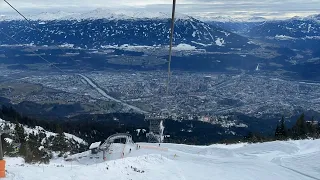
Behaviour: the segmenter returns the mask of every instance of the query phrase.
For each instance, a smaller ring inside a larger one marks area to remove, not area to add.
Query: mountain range
[[[238,21],[201,21],[193,17],[181,14],[177,14],[175,25],[174,44],[176,51],[187,51],[183,54],[175,53],[173,67],[184,70],[203,70],[210,71],[214,70],[223,71],[231,67],[238,69],[255,70],[257,65],[273,62],[281,65],[285,70],[294,71],[300,71],[296,65],[313,66],[320,53],[318,48],[320,40],[320,31],[319,14],[303,18],[297,17],[285,20],[266,20],[260,17],[253,18],[248,22]],[[18,17],[0,16],[0,31],[7,35],[0,39],[1,46],[24,45],[42,47],[54,47],[58,46],[68,49],[75,49],[94,52],[109,49],[118,51],[104,52],[109,57],[99,55],[100,60],[116,56],[123,55],[144,57],[149,56],[166,57],[169,40],[171,14],[166,13],[128,12],[120,11],[116,12],[103,9],[98,9],[84,13],[68,13],[64,12],[50,13],[42,13],[37,15],[29,16],[32,25]],[[55,55],[60,56],[62,52],[51,51],[42,53],[46,55]],[[12,52],[8,54],[3,54],[0,58],[4,60],[13,54],[22,52]],[[263,69],[276,70],[266,64]]]
[[[91,48],[98,49],[104,46],[119,46],[123,45],[144,46],[159,46],[168,45],[169,41],[170,14],[160,13],[150,15],[145,13],[136,13],[131,15],[119,13],[110,13],[99,9],[91,12],[79,15],[61,12],[55,13],[43,13],[36,16],[30,16],[32,21],[41,32],[37,31],[25,22],[16,18],[8,19],[3,18],[0,22],[0,27],[1,31],[15,38],[20,44],[33,44],[39,46],[47,45],[50,46],[54,45],[71,44],[75,47],[82,48]],[[208,24],[189,16],[178,15],[176,22],[174,41],[176,45],[183,44],[188,44],[198,48],[209,49],[219,49],[230,50],[230,48],[244,48],[249,46],[248,39],[220,28]],[[1,44],[13,45],[18,43],[7,37],[0,39]]]
[[[265,22],[257,25],[253,28],[248,31],[248,35],[251,37],[264,37],[265,39],[277,41],[285,41],[289,48],[304,49],[304,50],[311,49],[317,50],[319,45],[320,37],[320,15],[316,15],[318,16],[314,16],[306,18],[298,18],[296,17],[288,20],[282,21],[275,21]],[[292,42],[288,45],[287,41]]]

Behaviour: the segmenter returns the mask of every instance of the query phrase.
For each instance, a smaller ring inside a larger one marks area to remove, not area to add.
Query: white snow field
[[[213,145],[209,146],[193,146],[173,144],[159,144],[138,143],[141,148],[137,150],[136,145],[113,144],[110,152],[107,153],[107,161],[102,161],[102,153],[91,155],[89,151],[68,158],[75,160],[66,162],[64,159],[53,159],[49,165],[32,165],[24,164],[22,159],[18,158],[6,158],[7,164],[7,179],[14,180],[104,180],[196,180],[320,180],[320,140],[300,140],[302,141],[272,142],[257,144]],[[121,159],[123,150],[125,154]]]

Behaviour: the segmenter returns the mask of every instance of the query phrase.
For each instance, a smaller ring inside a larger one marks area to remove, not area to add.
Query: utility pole
[[[2,134],[7,134],[13,131],[11,130],[0,130],[0,178],[5,178],[6,174],[5,169],[5,160],[3,160],[3,155],[4,157],[3,153],[2,144]]]

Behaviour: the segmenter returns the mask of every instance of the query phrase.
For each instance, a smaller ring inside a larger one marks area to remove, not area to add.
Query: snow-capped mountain
[[[269,20],[263,17],[253,17],[249,18],[245,21],[248,22],[260,22],[269,21]]]
[[[75,13],[58,18],[61,20],[75,20],[96,19],[102,19],[117,20],[148,19],[167,19],[171,17],[171,14],[162,12],[152,12],[144,10],[140,11],[120,10],[115,11],[115,10],[99,8],[95,10],[83,13]],[[191,17],[183,14],[177,13],[175,17],[177,18],[175,19],[188,19]],[[41,16],[35,16],[38,18],[33,18],[33,20],[41,20]]]
[[[315,14],[317,15],[312,15],[307,17],[307,19],[315,20],[316,21],[320,22],[320,14]]]
[[[0,30],[13,37],[21,44],[48,45],[53,45],[72,44],[74,47],[99,49],[103,46],[113,45],[120,46],[125,44],[134,45],[160,46],[169,44],[170,14],[160,13],[150,15],[149,13],[141,12],[128,13],[120,12],[109,12],[105,10],[97,9],[97,10],[81,14],[70,14],[61,12],[55,13],[43,13],[30,18],[36,26],[40,29],[41,34],[24,21],[14,20],[0,21]],[[181,44],[188,44],[199,48],[216,47],[221,49],[226,48],[242,48],[248,45],[249,40],[245,38],[217,27],[208,24],[188,16],[182,15],[178,15],[176,20],[174,42],[176,45]],[[0,44],[18,44],[10,38],[5,37],[0,40]]]
[[[263,38],[274,42],[278,42],[281,44],[286,43],[289,47],[301,49],[301,48],[305,49],[312,48],[310,49],[318,48],[320,41],[320,30],[319,15],[313,15],[305,18],[299,17],[295,17],[287,20],[277,21],[270,21],[259,24],[251,28],[248,34],[251,37]]]
[[[252,37],[265,37],[272,38],[280,40],[291,40],[299,38],[312,39],[318,39],[319,33],[320,33],[319,29],[320,25],[320,15],[313,15],[306,17],[298,17],[298,16],[288,19],[276,20],[268,19],[261,17],[254,17],[243,19],[233,19],[230,17],[219,17],[204,21],[213,25],[241,35]]]
[[[250,22],[262,22],[267,21],[269,20],[263,17],[254,16],[252,17],[237,18],[229,16],[222,16],[210,17],[211,16],[204,17],[200,17],[202,16],[196,18],[198,19],[205,22],[214,22],[229,23],[233,23]]]
[[[72,13],[67,12],[59,11],[57,12],[44,12],[42,13],[29,16],[30,21],[31,20],[36,20],[34,21],[38,20],[47,21],[61,19],[67,19],[68,17],[72,18],[70,17],[81,17],[81,13],[74,13],[70,12]]]
[[[318,19],[314,18],[309,17],[307,18],[293,18],[288,20],[280,21],[271,21],[263,23],[253,28],[250,32],[251,35],[258,36],[265,36],[274,37],[278,35],[279,36],[285,36],[295,38],[308,38],[306,39],[317,38],[314,36],[316,36],[320,37],[320,23],[316,20]]]
[[[138,11],[134,10],[119,10],[99,8],[92,11],[85,12],[79,13],[81,12],[66,12],[62,11],[50,12],[42,12],[42,13],[26,15],[28,19],[36,21],[37,20],[75,20],[96,19],[122,20],[135,19],[167,19],[171,17],[171,13],[159,12],[153,12],[144,10]],[[21,16],[17,14],[13,15],[1,15],[0,17],[0,21],[22,20]],[[191,17],[183,14],[177,13],[176,14],[175,18],[178,19],[187,19]]]
[[[246,36],[251,29],[256,26],[262,23],[263,22],[249,22],[231,21],[211,21],[206,23],[216,26],[234,33]]]
[[[257,16],[242,18],[236,18],[229,16],[219,16],[217,17],[210,18],[206,17],[200,18],[202,20],[207,23],[220,28],[225,29],[229,31],[237,34],[246,36],[250,29],[263,22],[270,21],[272,20],[268,19],[267,19],[263,17],[255,17]]]

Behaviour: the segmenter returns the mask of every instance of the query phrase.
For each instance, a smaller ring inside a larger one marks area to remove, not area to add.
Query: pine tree
[[[275,132],[275,139],[278,140],[279,140],[280,136],[280,128],[278,124],[277,125]]]
[[[58,125],[56,129],[57,135],[54,137],[52,145],[52,150],[55,151],[66,152],[70,149],[68,145],[67,140],[61,127],[59,126]]]
[[[16,123],[15,126],[14,131],[15,129],[15,134],[17,141],[21,142],[19,143],[24,143],[26,138],[26,136],[25,131],[23,126],[18,123]]]
[[[5,122],[3,129],[4,130],[10,130],[10,126],[9,123]]]
[[[319,128],[318,125],[314,124],[314,122],[316,122],[314,118],[315,117],[312,117],[311,122],[310,124],[307,124],[308,137],[317,138],[318,138],[318,131],[319,133],[318,128]]]
[[[316,138],[320,138],[320,125],[319,123],[317,127]]]
[[[304,114],[302,114],[298,119],[292,130],[294,140],[295,139],[301,139],[306,138],[308,134],[308,130],[307,125],[306,123]]]
[[[40,149],[41,158],[40,162],[43,163],[48,164],[49,163],[51,158],[52,158],[52,154],[44,149],[42,149],[41,151]]]
[[[24,153],[23,155],[26,163],[32,163],[33,159],[33,153],[31,149],[30,150],[30,146],[28,142],[26,142],[22,145],[24,145]]]
[[[9,143],[4,140],[3,142],[2,140],[3,144],[3,149],[4,155],[6,155],[10,157],[16,157],[18,154],[19,153],[15,151],[15,149],[12,144]]]
[[[282,118],[280,124],[279,130],[280,134],[280,138],[283,139],[287,139],[287,129],[286,129],[284,117],[282,115]]]

